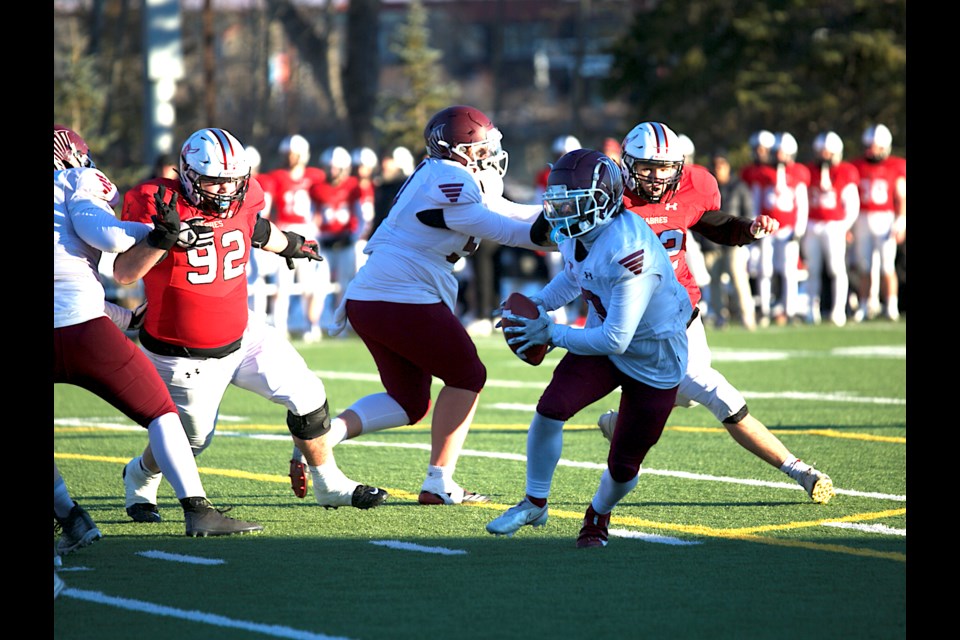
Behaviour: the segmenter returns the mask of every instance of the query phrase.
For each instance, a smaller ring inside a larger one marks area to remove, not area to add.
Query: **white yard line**
[[[379,540],[370,542],[371,544],[399,550],[410,551],[432,554],[447,555],[466,555],[467,551],[463,550],[432,546],[426,546],[418,544],[393,540]]]
[[[68,587],[61,593],[61,597],[67,597],[132,611],[175,618],[192,622],[207,624],[215,627],[242,630],[274,637],[296,640],[351,640],[342,636],[333,636],[305,631],[279,625],[270,625],[248,621],[231,619],[224,616],[193,610],[185,610],[143,601],[107,595],[100,592],[82,590]]]

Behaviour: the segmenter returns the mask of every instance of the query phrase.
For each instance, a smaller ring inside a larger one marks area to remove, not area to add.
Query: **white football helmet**
[[[304,166],[308,164],[310,156],[310,145],[306,138],[298,134],[285,137],[281,142],[278,150],[281,155],[288,156],[291,152],[299,156],[295,165]]]
[[[180,180],[185,197],[189,202],[203,211],[219,218],[229,218],[237,213],[246,194],[250,175],[250,168],[244,148],[237,138],[225,130],[217,128],[207,128],[196,131],[183,144],[180,156]],[[233,182],[234,188],[227,194],[208,190],[211,184],[219,185]]]
[[[888,127],[882,124],[869,127],[864,131],[862,138],[862,143],[866,151],[866,157],[871,160],[879,161],[888,157],[891,151],[892,143],[892,134]]]
[[[351,154],[351,160],[354,167],[363,167],[371,170],[376,168],[378,163],[378,158],[376,153],[370,147],[361,147],[353,150]]]
[[[791,162],[795,160],[798,149],[798,144],[794,136],[788,132],[780,132],[775,135],[775,141],[773,147],[774,154],[779,162],[787,161]],[[785,155],[785,159],[780,159],[780,154]]]
[[[563,156],[552,166],[543,200],[544,217],[553,229],[551,238],[556,242],[581,236],[608,223],[622,211],[624,186],[621,171],[618,165],[606,155],[598,151],[587,149],[577,149]]]
[[[684,161],[684,149],[676,133],[664,124],[657,122],[643,122],[634,127],[621,142],[621,167],[625,184],[629,190],[652,203],[658,203],[669,198],[679,187]],[[641,175],[640,170],[644,168],[674,168],[673,173],[664,178],[653,175],[648,171]]]
[[[575,137],[571,135],[564,135],[556,138],[553,143],[552,148],[553,153],[559,158],[561,156],[574,150],[582,148],[580,141]]]
[[[843,149],[843,142],[839,135],[831,130],[817,135],[813,142],[813,150],[818,160],[828,161],[835,166],[840,163],[842,159]]]
[[[411,175],[415,169],[415,160],[413,155],[409,149],[403,146],[397,146],[392,152],[392,156],[397,166],[405,176]]]
[[[684,134],[678,134],[678,139],[681,145],[683,152],[685,164],[693,164],[695,155],[695,146],[691,138],[690,138]]]
[[[248,145],[245,149],[246,158],[252,172],[257,171],[261,165],[262,160],[261,155],[257,149],[253,145]]]
[[[502,134],[485,114],[474,107],[463,105],[454,105],[435,114],[426,125],[424,132],[427,153],[431,157],[452,160],[461,164],[473,173],[486,169],[494,169],[502,176],[506,174],[509,156],[502,148]]]
[[[755,162],[763,163],[767,163],[770,155],[770,151],[774,146],[776,139],[774,134],[767,130],[762,129],[752,133],[748,141],[748,144],[751,150]]]

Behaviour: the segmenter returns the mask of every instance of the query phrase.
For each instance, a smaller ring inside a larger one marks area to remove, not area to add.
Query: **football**
[[[534,302],[526,296],[518,292],[513,292],[502,305],[502,315],[501,324],[502,328],[517,326],[517,322],[511,322],[504,317],[509,313],[531,319],[539,317],[539,310]],[[548,351],[548,345],[535,345],[517,357],[533,366],[540,365]],[[507,345],[514,353],[526,343],[511,344]],[[508,340],[514,336],[505,332],[504,337]]]

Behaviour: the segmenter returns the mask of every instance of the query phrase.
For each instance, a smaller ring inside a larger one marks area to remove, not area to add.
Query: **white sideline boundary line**
[[[278,625],[271,625],[241,620],[237,620],[214,614],[193,610],[185,610],[143,601],[107,595],[103,593],[67,587],[61,594],[61,597],[68,597],[113,607],[155,615],[165,616],[222,628],[238,629],[280,638],[295,640],[352,640],[346,637],[319,634]]]
[[[870,533],[875,533],[885,535],[893,535],[905,537],[907,534],[906,529],[893,528],[882,524],[871,524],[873,525],[843,522],[826,522],[821,526],[855,530]]]
[[[637,539],[646,542],[670,545],[679,546],[687,546],[704,544],[700,541],[684,540],[675,537],[624,529],[609,529],[608,534],[615,537]]]

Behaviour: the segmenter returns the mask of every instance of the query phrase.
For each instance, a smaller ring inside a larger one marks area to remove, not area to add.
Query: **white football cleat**
[[[423,484],[418,499],[419,504],[426,505],[452,505],[464,503],[480,503],[489,502],[489,497],[473,492],[467,491],[452,481],[445,486],[441,478],[433,478],[427,477]]]
[[[613,435],[618,417],[618,412],[613,410],[609,410],[598,418],[598,426],[603,435],[608,441],[612,440]]]
[[[505,511],[502,515],[487,524],[486,529],[490,534],[511,536],[523,526],[541,527],[546,524],[548,517],[548,506],[539,507],[531,502],[525,497],[521,502]]]

